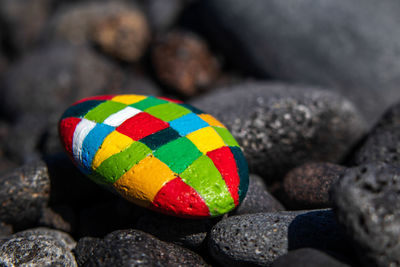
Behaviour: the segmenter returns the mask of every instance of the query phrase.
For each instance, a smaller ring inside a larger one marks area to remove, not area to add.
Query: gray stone
[[[350,267],[351,265],[344,263],[338,259],[326,253],[316,249],[310,248],[303,248],[301,249],[293,250],[274,261],[271,267],[322,267],[320,266],[329,267]]]
[[[352,161],[357,165],[376,162],[383,162],[400,167],[400,104],[396,104],[387,111],[380,119],[377,124],[372,130],[367,137],[356,153]]]
[[[274,83],[248,82],[218,90],[194,100],[192,104],[219,119],[226,125],[242,147],[249,164],[251,171],[271,180],[278,180],[289,170],[308,161],[321,161],[336,162],[341,160],[352,146],[364,132],[365,126],[364,121],[353,105],[336,93],[311,87],[289,85]]]
[[[99,242],[94,251],[92,256],[87,260],[84,266],[208,266],[200,256],[191,251],[176,245],[161,241],[148,234],[138,230],[118,230],[107,235],[104,239]]]
[[[212,226],[218,222],[221,218],[196,220],[190,219],[183,219],[164,215],[153,212],[147,212],[137,220],[136,228],[145,232],[153,235],[162,240],[186,247],[190,249],[199,249],[203,244],[208,232],[211,230]]]
[[[356,168],[348,169],[341,179],[333,186],[332,197],[339,222],[345,227],[349,235],[352,240],[359,255],[359,259],[364,266],[400,266],[400,245],[399,241],[400,231],[400,168],[382,164],[367,164]]]
[[[25,237],[27,238],[31,236],[49,236],[63,243],[64,247],[65,247],[70,250],[74,249],[76,245],[76,241],[68,234],[64,232],[57,230],[52,229],[43,227],[40,227],[36,228],[30,229],[23,231],[14,234],[14,237]]]
[[[262,178],[254,174],[250,174],[249,179],[249,187],[246,196],[243,201],[239,206],[233,213],[235,215],[250,214],[254,213],[267,212],[272,212],[285,210],[282,204],[273,196],[269,193],[266,187],[265,183]]]
[[[18,227],[26,227],[36,222],[40,215],[43,208],[46,206],[50,196],[50,179],[46,165],[41,161],[39,162],[34,162],[23,166],[5,174],[0,177],[0,203],[1,207],[0,212],[0,220]]]
[[[5,266],[44,266],[48,267],[53,266],[68,266],[73,267],[77,266],[74,256],[68,247],[62,236],[52,234],[48,234],[42,231],[36,232],[34,231],[30,233],[29,230],[23,233],[18,233],[6,239],[2,239],[0,242],[0,265]]]
[[[279,257],[285,254],[290,250],[306,247],[311,247],[336,251],[345,253],[349,251],[345,238],[338,226],[331,210],[316,210],[310,211],[264,213],[252,214],[229,217],[216,224],[211,231],[209,241],[209,250],[212,256],[220,263],[224,265],[235,266],[242,266],[255,265],[268,266]]]
[[[307,163],[290,171],[285,177],[283,181],[283,185],[285,197],[284,196],[286,206],[291,209],[304,209],[327,208],[331,207],[331,203],[329,197],[329,191],[333,183],[337,181],[346,168],[346,167],[334,164],[321,162],[317,163]]]
[[[398,30],[400,7],[399,1],[389,0],[378,1],[372,0],[330,1],[322,0],[316,1],[312,0],[304,1],[290,0],[286,1],[274,0],[270,1],[256,0],[245,1],[237,0],[224,0],[220,1],[204,0],[203,18],[207,25],[207,30],[222,47],[229,57],[236,59],[237,66],[250,68],[254,74],[264,77],[272,77],[284,80],[338,88],[345,95],[358,104],[371,123],[392,103],[400,98],[398,87],[400,79],[400,63],[398,51],[400,47],[400,34]]]

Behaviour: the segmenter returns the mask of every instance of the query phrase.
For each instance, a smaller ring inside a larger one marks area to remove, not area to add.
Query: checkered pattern
[[[225,126],[213,117],[189,105],[169,99],[137,95],[108,95],[87,98],[75,103],[63,115],[60,122],[60,135],[65,148],[80,169],[97,183],[111,186],[123,196],[134,203],[167,213],[182,217],[207,217],[221,215],[231,210],[239,204],[245,196],[248,185],[248,177],[247,164],[237,143]]]

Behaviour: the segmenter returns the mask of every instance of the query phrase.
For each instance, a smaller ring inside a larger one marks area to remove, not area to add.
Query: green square
[[[212,160],[204,154],[191,164],[180,176],[184,182],[196,190],[204,200],[209,208],[211,216],[221,215],[233,209],[235,205],[227,186],[219,171],[215,166]]]
[[[220,136],[223,140],[226,145],[229,146],[235,146],[239,147],[239,145],[230,132],[225,128],[216,126],[212,126],[212,127]]]
[[[140,142],[134,142],[127,148],[119,153],[115,154],[103,161],[100,165],[95,171],[98,175],[104,182],[113,183],[116,181],[124,174],[128,171],[141,160],[151,154],[151,149],[144,144]]]
[[[191,113],[192,112],[188,109],[174,103],[168,103],[164,104],[148,108],[144,111],[164,121],[171,121],[181,117],[184,115]]]
[[[111,101],[105,101],[88,112],[85,116],[86,119],[97,122],[97,123],[101,123],[107,118],[111,115],[125,108],[127,105],[122,103]]]
[[[192,162],[202,155],[202,154],[197,148],[190,140],[185,137],[181,137],[162,146],[160,148],[153,152],[154,156],[163,162],[174,172],[178,174],[185,170]]]
[[[148,108],[159,105],[163,104],[168,103],[168,101],[161,99],[160,99],[153,97],[149,97],[136,103],[130,105],[130,106],[138,109],[143,111]]]

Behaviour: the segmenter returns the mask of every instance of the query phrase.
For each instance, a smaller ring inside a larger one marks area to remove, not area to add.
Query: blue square
[[[175,130],[182,136],[184,136],[199,129],[209,126],[208,123],[203,120],[195,114],[194,113],[190,113],[188,114],[183,116],[179,118],[169,122],[170,126],[171,127]]]
[[[89,133],[85,138],[83,142],[82,148],[82,155],[81,162],[84,168],[84,173],[89,173],[91,169],[92,162],[97,151],[102,144],[104,140],[111,132],[115,130],[115,127],[100,123],[98,123]]]

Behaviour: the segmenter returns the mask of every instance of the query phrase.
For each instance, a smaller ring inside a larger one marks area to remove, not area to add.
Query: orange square
[[[209,124],[211,126],[217,126],[221,127],[226,128],[223,124],[211,115],[209,114],[199,114],[198,116],[203,120]]]
[[[176,178],[177,176],[168,166],[152,155],[150,155],[142,160],[123,175],[113,184],[114,188],[127,199],[138,204],[139,205],[144,206],[151,203],[158,192],[165,184],[171,180]]]

